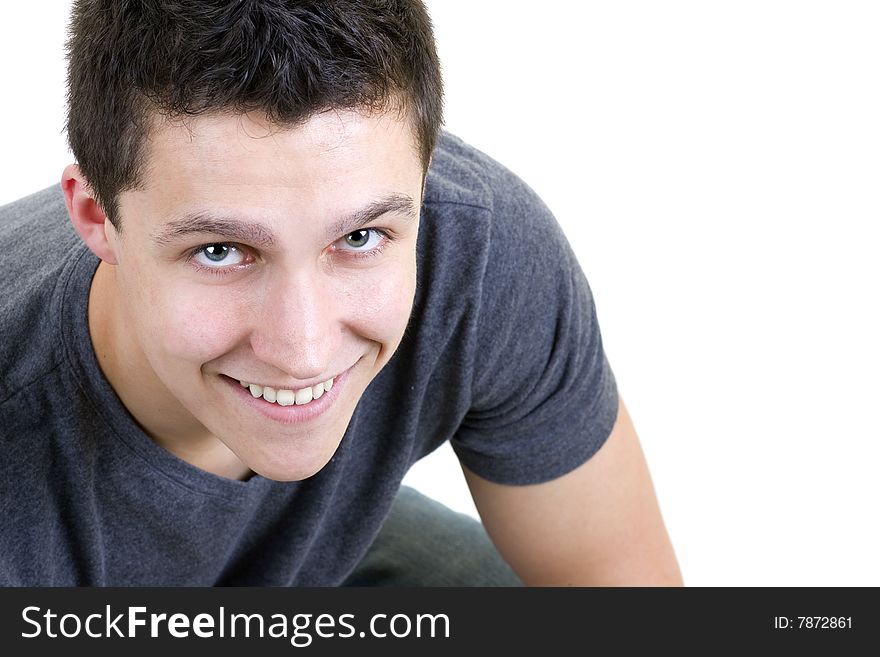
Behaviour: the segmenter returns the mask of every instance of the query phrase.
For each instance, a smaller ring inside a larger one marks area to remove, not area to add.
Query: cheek
[[[360,334],[371,338],[379,342],[396,343],[404,332],[411,312],[415,289],[415,260],[402,263],[393,268],[380,268],[363,274],[344,287],[345,292],[340,294],[347,306],[347,315]]]
[[[240,329],[237,319],[244,315],[233,297],[219,288],[178,286],[166,285],[153,289],[145,300],[145,312],[140,313],[141,325],[138,330],[145,332],[145,342],[153,347],[146,350],[166,356],[177,362],[205,363],[230,351],[238,341]]]

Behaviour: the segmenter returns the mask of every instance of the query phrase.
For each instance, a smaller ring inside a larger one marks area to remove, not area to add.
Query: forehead
[[[311,116],[295,125],[283,125],[273,122],[260,112],[238,113],[220,112],[190,117],[154,117],[146,144],[145,161],[148,175],[160,166],[189,170],[222,165],[241,160],[270,158],[295,164],[307,157],[315,166],[324,162],[338,166],[361,164],[367,162],[394,166],[419,165],[419,151],[411,123],[394,112],[372,114],[350,110],[328,110]]]
[[[345,203],[362,201],[371,196],[404,193],[417,198],[424,175],[411,123],[394,112],[375,114],[337,110],[315,114],[295,126],[280,126],[259,113],[217,113],[187,118],[156,118],[147,141],[141,185],[130,195],[159,206],[151,214],[177,214],[219,204],[231,212],[264,208],[282,212],[297,208],[332,211],[345,211]]]

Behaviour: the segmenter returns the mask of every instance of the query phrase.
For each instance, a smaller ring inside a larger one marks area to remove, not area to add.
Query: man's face
[[[186,440],[220,440],[249,468],[272,479],[301,480],[322,469],[337,449],[360,396],[399,346],[412,308],[416,277],[416,243],[423,172],[409,124],[392,115],[368,116],[352,112],[326,112],[293,129],[280,129],[256,115],[211,115],[157,125],[149,138],[142,188],[119,195],[122,232],[108,234],[118,264],[112,268],[117,301],[116,338],[129,396],[143,426],[174,427],[173,434],[158,437],[179,454],[187,453]]]

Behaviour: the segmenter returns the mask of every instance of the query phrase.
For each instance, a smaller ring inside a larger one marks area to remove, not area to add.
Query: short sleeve
[[[618,396],[614,375],[604,352],[593,296],[586,278],[562,230],[544,203],[522,182],[507,171],[495,188],[488,256],[482,276],[471,384],[471,405],[451,442],[461,463],[480,476],[501,484],[532,484],[557,478],[587,461],[605,442],[617,418]]]

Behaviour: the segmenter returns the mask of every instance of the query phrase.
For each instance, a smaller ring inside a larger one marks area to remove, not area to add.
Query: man
[[[224,2],[83,0],[74,6],[69,47],[68,139],[79,164],[66,167],[60,184],[0,210],[4,272],[2,287],[2,502],[7,525],[0,534],[0,574],[8,584],[170,585],[506,584],[555,585],[676,585],[681,581],[641,451],[603,351],[590,290],[560,229],[532,191],[494,161],[441,131],[441,84],[429,20],[420,2]],[[500,560],[478,527],[398,486],[410,464],[450,439]]]

